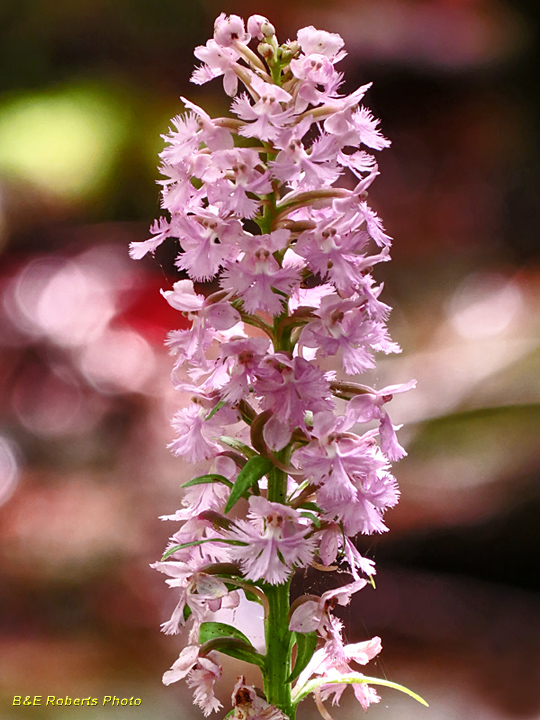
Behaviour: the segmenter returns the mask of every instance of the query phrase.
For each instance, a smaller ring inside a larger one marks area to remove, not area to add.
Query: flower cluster
[[[201,63],[191,78],[198,85],[222,76],[224,90],[232,98],[231,117],[211,118],[204,110],[182,97],[187,113],[174,118],[162,156],[162,205],[169,215],[154,224],[151,239],[131,245],[132,258],[141,258],[170,236],[179,240],[178,266],[188,277],[162,293],[169,304],[192,320],[191,329],[172,332],[167,342],[176,357],[173,380],[177,388],[192,395],[192,403],[175,414],[172,452],[192,463],[207,461],[207,471],[187,483],[182,508],[168,518],[181,524],[158,567],[180,595],[177,606],[162,630],[172,634],[189,625],[189,642],[163,680],[167,684],[185,677],[205,715],[221,707],[212,690],[221,673],[217,651],[251,662],[262,670],[265,700],[241,677],[232,696],[235,718],[293,718],[298,701],[314,691],[318,705],[330,695],[336,703],[349,682],[364,709],[380,698],[352,663],[364,665],[381,650],[379,637],[355,644],[344,644],[340,621],[331,613],[336,604],[346,605],[375,572],[374,562],[360,554],[353,541],[355,535],[385,532],[384,512],[397,503],[399,494],[390,464],[404,455],[384,405],[397,393],[410,389],[415,382],[377,390],[347,378],[374,367],[375,352],[400,352],[385,328],[389,311],[370,272],[377,263],[388,261],[391,240],[366,200],[366,191],[379,172],[372,151],[389,146],[369,110],[361,104],[369,84],[346,96],[339,93],[343,77],[334,65],[345,56],[341,36],[309,27],[299,30],[296,40],[279,45],[272,24],[257,14],[247,20],[222,14],[216,19],[213,38],[194,52]],[[244,634],[233,626],[208,621],[209,612],[238,606],[242,596],[265,607],[266,653],[259,653]],[[317,597],[305,594],[290,606],[289,587],[294,570],[310,566],[343,569],[353,576],[350,583]],[[326,369],[334,356],[344,375]],[[213,282],[210,294],[199,284]],[[248,43],[258,41],[256,53]]]

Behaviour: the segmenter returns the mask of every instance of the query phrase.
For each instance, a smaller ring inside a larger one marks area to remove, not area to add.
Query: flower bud
[[[261,40],[275,35],[275,28],[264,16],[258,15],[253,15],[248,19],[247,26],[248,32],[251,36]]]
[[[291,58],[296,56],[300,53],[301,49],[300,43],[297,41],[290,41],[284,45],[284,47],[287,52],[291,54]]]
[[[235,40],[242,42],[249,42],[250,36],[246,34],[243,19],[235,15],[227,16],[222,12],[215,22],[214,27],[214,39],[221,47],[230,47]]]
[[[266,59],[270,58],[273,54],[273,48],[268,43],[264,42],[263,42],[259,44],[257,49],[259,53],[262,57]]]

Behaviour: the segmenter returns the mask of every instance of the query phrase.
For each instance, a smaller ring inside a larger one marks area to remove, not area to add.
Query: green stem
[[[291,672],[291,654],[293,635],[288,628],[288,617],[290,605],[289,593],[290,589],[290,579],[281,585],[264,585],[264,591],[268,601],[268,615],[265,621],[266,661],[264,683],[264,688],[267,700],[283,711],[290,719],[294,720],[295,710],[291,700],[291,683],[286,681]],[[287,483],[287,473],[275,468],[269,475],[268,492],[268,499],[272,502],[286,503]],[[277,454],[280,460],[287,462],[289,453],[286,449]]]
[[[292,634],[288,629],[289,597],[290,581],[280,585],[265,585],[264,590],[269,606],[269,613],[265,624],[266,658],[264,677],[264,688],[266,697],[269,702],[282,710],[290,719],[294,720],[294,708],[291,698],[291,683],[286,681],[291,672],[291,658]]]
[[[296,708],[291,699],[291,683],[286,681],[291,673],[291,653],[293,645],[293,633],[289,631],[288,624],[290,605],[290,590],[291,578],[287,582],[277,585],[263,584],[261,588],[268,599],[268,611],[264,621],[266,649],[266,659],[263,671],[265,693],[267,701],[280,709],[290,720],[294,720]],[[275,466],[268,474],[268,486],[267,497],[270,502],[287,504],[287,473]],[[271,232],[276,213],[276,188],[266,196],[263,214],[258,221],[263,234]],[[276,352],[290,350],[290,331],[286,333],[278,332],[278,322],[289,314],[285,308],[283,314],[275,320],[270,334]],[[283,466],[290,463],[290,446],[275,454]],[[272,69],[273,81],[280,85],[281,66],[277,63]],[[266,163],[275,158],[273,147],[268,146]]]

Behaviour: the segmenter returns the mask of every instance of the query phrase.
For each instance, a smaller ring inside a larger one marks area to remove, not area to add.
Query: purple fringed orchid
[[[167,342],[176,359],[172,378],[177,389],[192,394],[192,403],[178,411],[172,421],[176,434],[170,449],[190,463],[207,462],[207,471],[187,482],[181,509],[163,518],[179,524],[161,561],[154,564],[177,594],[177,605],[162,630],[171,635],[187,625],[189,642],[163,679],[165,685],[185,678],[205,716],[222,708],[213,691],[222,674],[218,652],[251,663],[260,669],[263,687],[259,691],[240,677],[233,691],[231,716],[237,720],[294,720],[297,704],[311,692],[324,718],[323,700],[331,697],[336,704],[349,683],[363,709],[380,699],[371,685],[382,684],[419,696],[389,681],[366,677],[350,664],[365,665],[382,650],[379,637],[345,645],[334,606],[349,604],[353,595],[370,585],[376,566],[355,548],[354,536],[387,531],[384,514],[400,497],[390,464],[405,454],[385,407],[393,394],[412,389],[414,381],[377,390],[351,378],[375,366],[375,354],[400,352],[385,326],[391,309],[379,299],[380,291],[371,273],[376,264],[389,261],[391,240],[365,198],[379,170],[372,153],[390,145],[362,100],[371,85],[365,85],[349,95],[339,93],[343,78],[334,65],[345,56],[343,38],[310,26],[299,30],[296,40],[279,45],[272,23],[259,14],[248,19],[222,14],[216,19],[213,38],[194,52],[201,63],[191,78],[198,85],[221,76],[233,116],[214,118],[183,97],[186,113],[173,119],[162,154],[162,206],[170,215],[151,226],[152,238],[130,246],[133,259],[152,252],[169,237],[177,238],[181,249],[175,264],[188,276],[162,292],[167,302],[193,322],[190,330],[173,331]],[[318,596],[305,595],[291,603],[290,586],[294,571],[311,567],[348,573],[352,579]],[[221,610],[232,609],[240,616],[247,603],[259,603],[264,614],[265,648],[256,647],[240,628],[218,621]],[[328,358],[336,358],[336,371],[328,371]],[[200,283],[213,281],[211,295]],[[340,381],[339,367],[350,377]]]

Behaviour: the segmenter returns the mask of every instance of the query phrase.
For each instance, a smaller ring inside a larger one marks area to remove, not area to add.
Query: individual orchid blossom
[[[300,522],[301,516],[297,511],[279,503],[272,503],[262,497],[250,496],[250,521],[238,520],[235,528],[230,535],[245,544],[230,550],[230,558],[239,562],[246,578],[250,580],[257,580],[274,584],[279,584],[285,582],[295,567],[304,567],[310,564],[315,548],[315,540],[306,536],[311,532],[311,528]]]
[[[364,393],[353,398],[347,406],[347,418],[356,423],[363,423],[373,419],[380,419],[380,429],[381,447],[389,459],[395,461],[407,454],[397,440],[396,429],[391,422],[388,414],[381,406],[391,400],[394,394],[408,391],[416,386],[416,381],[412,380],[407,383],[388,386],[378,391],[369,389]]]
[[[302,598],[292,614],[289,625],[289,629],[295,632],[308,633],[317,631],[322,637],[326,638],[339,634],[339,627],[335,618],[329,612],[338,604],[345,606],[350,602],[352,595],[365,587],[368,582],[362,578],[348,585],[325,592],[318,598],[308,596]]]
[[[172,381],[185,400],[171,421],[176,435],[169,446],[174,454],[199,466],[197,475],[185,483],[181,508],[162,517],[177,524],[162,559],[154,565],[177,595],[177,603],[161,630],[172,635],[186,627],[188,644],[162,679],[166,685],[185,678],[205,716],[222,709],[213,689],[222,676],[218,652],[255,665],[263,677],[261,690],[239,678],[233,690],[230,716],[236,720],[294,720],[298,702],[311,693],[323,717],[329,717],[323,701],[338,702],[348,683],[363,709],[380,699],[373,686],[386,685],[423,699],[391,681],[365,676],[354,665],[365,665],[382,650],[379,637],[346,644],[335,606],[349,604],[356,593],[372,591],[375,562],[357,551],[355,536],[388,531],[384,514],[398,502],[399,492],[390,465],[405,454],[385,407],[393,394],[412,389],[414,381],[378,389],[357,382],[355,377],[376,366],[376,354],[401,352],[386,329],[390,308],[379,299],[382,288],[373,278],[376,265],[390,260],[391,239],[367,200],[367,191],[379,173],[373,153],[389,146],[371,112],[362,105],[369,83],[344,96],[340,91],[344,76],[334,66],[346,55],[342,37],[310,26],[299,30],[296,39],[279,45],[273,25],[261,14],[247,19],[222,13],[215,21],[213,38],[194,51],[201,64],[191,76],[196,85],[222,77],[232,116],[212,118],[204,109],[182,97],[186,113],[174,118],[161,155],[162,209],[169,215],[152,225],[150,239],[130,245],[131,257],[139,259],[175,237],[181,249],[175,262],[183,277],[161,293],[170,306],[189,319],[192,328],[172,331],[166,342],[175,358]],[[294,572],[310,568],[336,573],[336,586],[320,595],[305,595],[293,601],[289,593]],[[264,648],[256,647],[243,631],[242,614],[250,603],[258,603],[264,616]],[[220,612],[233,611],[235,626],[220,622]]]
[[[218,661],[209,655],[198,658],[197,665],[191,669],[186,681],[189,687],[194,690],[194,703],[200,707],[206,717],[212,713],[218,711],[222,707],[222,703],[214,696],[214,686],[216,681],[220,679],[222,668]]]
[[[344,645],[339,635],[332,635],[322,648],[316,651],[307,666],[298,679],[298,684],[301,688],[308,683],[311,676],[319,675],[320,698],[324,700],[333,695],[333,704],[338,704],[341,697],[346,687],[346,682],[339,682],[345,678],[349,679],[353,678],[358,681],[352,684],[356,698],[366,711],[371,703],[379,703],[380,697],[372,687],[363,682],[366,678],[360,673],[352,669],[349,663],[353,662],[365,665],[382,650],[380,638],[376,637],[364,642],[353,644]]]

